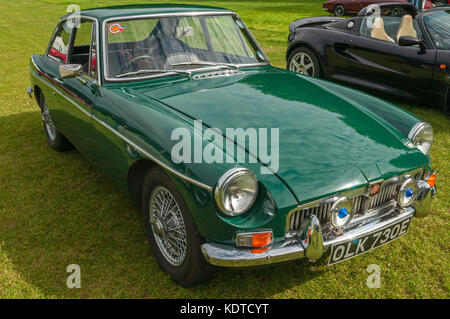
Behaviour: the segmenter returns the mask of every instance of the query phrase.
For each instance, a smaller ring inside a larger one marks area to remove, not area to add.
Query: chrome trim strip
[[[94,115],[92,115],[92,119],[96,120],[100,124],[110,131],[125,142],[134,148],[139,152],[160,166],[169,171],[180,178],[185,180],[195,185],[211,192],[213,188],[212,187],[202,183],[183,174],[156,158],[141,147],[136,144],[127,138],[110,126],[98,118]]]
[[[236,13],[232,11],[222,12],[224,11],[206,11],[202,12],[189,12],[169,13],[147,14],[128,16],[115,17],[106,19],[102,22],[102,29],[101,31],[103,36],[102,41],[102,54],[104,67],[103,70],[103,76],[106,81],[115,82],[123,82],[157,78],[178,74],[174,72],[138,77],[134,77],[129,79],[120,78],[122,79],[112,78],[108,77],[107,72],[108,68],[107,51],[107,45],[106,41],[107,37],[107,29],[106,27],[107,23],[114,21],[123,21],[136,19],[170,17],[196,16],[219,15],[229,15],[236,16],[244,26],[245,30],[256,45],[266,61],[266,62],[247,64],[236,64],[236,66],[241,67],[263,66],[270,65],[268,57],[247,27]]]
[[[56,88],[56,87],[49,83],[40,76],[37,74],[29,67],[30,72],[38,79],[48,86],[75,106],[86,115],[86,116],[91,117],[91,113],[87,112],[84,108],[70,98],[60,91],[60,89]]]
[[[279,242],[273,245],[271,249],[259,254],[251,253],[251,249],[247,249],[237,248],[231,245],[215,243],[206,243],[201,246],[202,253],[207,261],[214,265],[228,267],[242,267],[257,266],[295,260],[306,257],[303,247],[297,241],[286,244],[286,242]],[[334,239],[322,242],[326,251],[334,244],[341,243],[370,234],[390,225],[412,217],[414,216],[416,211],[413,207],[410,207],[403,212],[399,212],[395,210],[379,219],[348,232],[341,236]]]
[[[42,72],[42,71],[37,65],[34,60],[33,55],[31,57],[31,61],[36,69],[39,71],[37,72]],[[30,68],[29,66],[29,70],[32,72],[33,72]]]

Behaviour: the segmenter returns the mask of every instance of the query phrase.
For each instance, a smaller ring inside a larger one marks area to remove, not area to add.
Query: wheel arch
[[[34,97],[36,102],[39,107],[40,108],[41,108],[40,101],[40,97],[42,93],[43,95],[41,88],[36,84],[35,86],[34,84],[33,91]]]
[[[131,165],[128,171],[128,189],[131,196],[136,202],[141,207],[141,201],[143,184],[145,177],[146,172],[157,165],[154,161],[144,158],[136,161]]]
[[[345,8],[343,9],[347,11],[347,10],[345,6],[342,2],[337,2],[339,3],[335,3],[333,7],[333,13],[335,9],[338,5],[341,5]]]

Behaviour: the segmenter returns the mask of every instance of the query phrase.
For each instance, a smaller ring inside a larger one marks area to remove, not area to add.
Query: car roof
[[[154,14],[177,13],[202,12],[233,13],[233,11],[223,8],[215,7],[211,6],[191,5],[161,4],[143,4],[141,5],[126,5],[102,7],[82,10],[80,12],[81,16],[90,17],[102,20],[110,18],[122,17],[138,15]],[[62,20],[73,13],[69,13],[61,18]]]

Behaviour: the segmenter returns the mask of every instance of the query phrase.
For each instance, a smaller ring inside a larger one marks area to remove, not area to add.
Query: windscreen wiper
[[[219,63],[204,61],[190,61],[188,62],[182,62],[170,64],[172,66],[194,65],[216,66],[217,67],[227,67],[239,70],[239,66],[229,63]]]
[[[116,78],[119,78],[131,76],[144,74],[155,73],[171,73],[186,74],[190,76],[191,76],[191,71],[187,70],[166,70],[148,69],[144,69],[136,71],[130,72],[129,72],[117,75]]]

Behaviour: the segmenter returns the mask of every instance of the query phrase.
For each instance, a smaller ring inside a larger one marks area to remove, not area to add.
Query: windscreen
[[[212,15],[210,16],[191,16],[151,18],[132,20],[114,21],[107,24],[107,74],[109,78],[129,78],[167,72],[176,70],[183,71],[219,65],[240,65],[255,64],[265,62],[265,58],[238,18],[232,15]]]
[[[438,49],[450,50],[450,10],[443,10],[428,14],[424,17],[424,21],[425,25],[429,32],[435,44]]]

